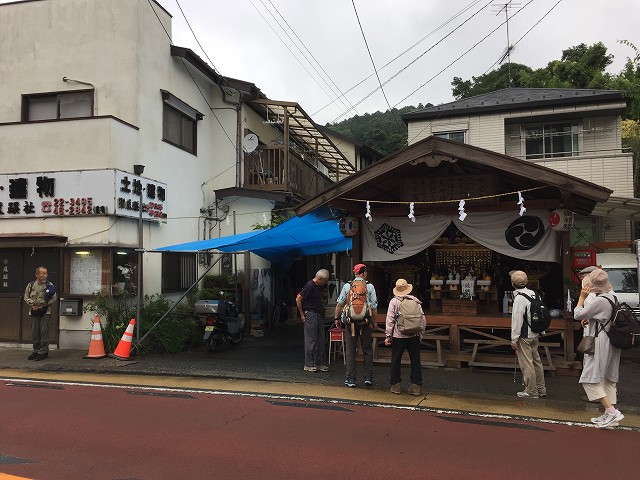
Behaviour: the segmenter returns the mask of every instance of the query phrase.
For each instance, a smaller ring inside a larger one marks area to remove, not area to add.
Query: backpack
[[[613,310],[610,319],[605,326],[610,323],[611,325],[608,331],[606,332],[609,337],[610,341],[613,346],[623,350],[629,349],[633,347],[640,347],[640,323],[630,307],[625,303],[620,304],[614,295],[615,302],[605,296],[603,296],[611,305]]]
[[[520,292],[518,294],[523,296],[530,301],[531,322],[528,321],[525,314],[525,321],[533,333],[541,333],[545,331],[549,328],[551,322],[551,318],[549,310],[545,303],[542,300],[537,292],[533,298],[528,295]]]
[[[423,312],[422,311],[421,304],[410,298],[404,298],[400,300],[399,309],[396,315],[396,326],[399,332],[405,335],[411,335],[419,333],[423,330],[422,319]]]
[[[345,302],[344,311],[346,323],[360,323],[365,322],[367,318],[371,316],[367,287],[367,282],[364,280],[359,280],[357,279],[350,282],[350,288]]]

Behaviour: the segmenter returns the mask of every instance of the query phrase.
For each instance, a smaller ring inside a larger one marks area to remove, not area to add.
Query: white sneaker
[[[318,370],[318,368],[314,366],[304,366],[304,371],[313,372],[317,372]]]
[[[596,428],[602,428],[618,426],[619,424],[618,422],[625,418],[624,416],[617,408],[613,414],[609,414],[605,412],[605,418],[600,422],[595,424]]]
[[[595,424],[598,424],[603,422],[607,416],[606,412],[601,415],[602,416],[591,418],[591,422]]]
[[[522,392],[517,392],[517,396],[521,398],[537,398],[540,396],[536,393],[537,394],[531,394],[525,391],[520,391]]]

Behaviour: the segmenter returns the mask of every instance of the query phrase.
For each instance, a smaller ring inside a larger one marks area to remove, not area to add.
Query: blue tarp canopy
[[[352,240],[343,236],[339,229],[339,215],[337,211],[327,208],[320,208],[301,217],[294,217],[275,227],[264,230],[260,230],[229,236],[162,247],[152,250],[159,252],[195,252],[211,250],[217,250],[225,252],[249,251],[273,262],[290,265],[294,258],[300,256],[305,256],[350,250],[352,246]]]

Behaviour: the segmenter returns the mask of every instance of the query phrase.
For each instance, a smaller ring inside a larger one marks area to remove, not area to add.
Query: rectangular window
[[[578,123],[570,123],[568,124],[554,124],[533,126],[524,128],[525,155],[527,159],[550,158],[573,156],[577,156],[579,152]]]
[[[60,92],[45,94],[23,95],[23,102],[22,121],[29,122],[43,120],[53,120],[73,118],[81,118],[93,116],[93,90],[85,90],[87,91],[64,92]]]
[[[203,114],[199,112],[181,100],[165,90],[161,90],[163,102],[163,140],[186,151],[195,155],[197,154],[197,122],[203,118]]]
[[[184,253],[176,253],[166,252],[162,254],[162,286],[161,284],[162,293],[178,292],[187,290],[197,279],[197,269],[196,254]]]
[[[458,132],[454,132],[436,133],[434,134],[436,137],[443,138],[454,141],[460,143],[465,143],[465,132],[463,131],[456,131]]]

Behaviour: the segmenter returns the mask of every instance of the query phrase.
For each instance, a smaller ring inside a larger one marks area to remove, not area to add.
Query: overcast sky
[[[222,74],[255,83],[268,98],[298,102],[315,121],[321,124],[393,107],[452,101],[451,82],[454,76],[469,79],[499,67],[498,61],[507,48],[507,31],[503,0],[157,0],[173,17],[173,43],[193,50]],[[601,40],[615,58],[609,72],[619,73],[627,58],[636,55],[630,47],[616,43],[623,38],[640,47],[640,0],[521,0],[510,4],[508,28],[510,44],[515,45],[510,61],[538,68],[561,57],[562,50],[583,43],[590,45]],[[366,44],[369,48],[383,86],[381,91]],[[336,101],[341,91],[347,97]],[[196,40],[187,23],[187,19],[195,34]]]
[[[174,44],[191,48],[207,60],[185,21],[185,15],[209,59],[221,74],[255,83],[269,98],[297,102],[320,124],[393,107],[452,101],[451,82],[454,76],[469,79],[499,67],[498,61],[507,48],[507,31],[504,1],[469,0],[302,0],[159,0],[172,15]],[[562,50],[583,43],[590,45],[601,40],[615,58],[609,72],[619,73],[627,58],[636,55],[630,47],[619,44],[617,40],[629,40],[640,49],[640,0],[522,0],[510,3],[508,28],[510,44],[516,45],[510,61],[538,68],[561,57]],[[383,86],[381,91],[367,48],[367,43]],[[347,98],[335,101],[341,91]]]

